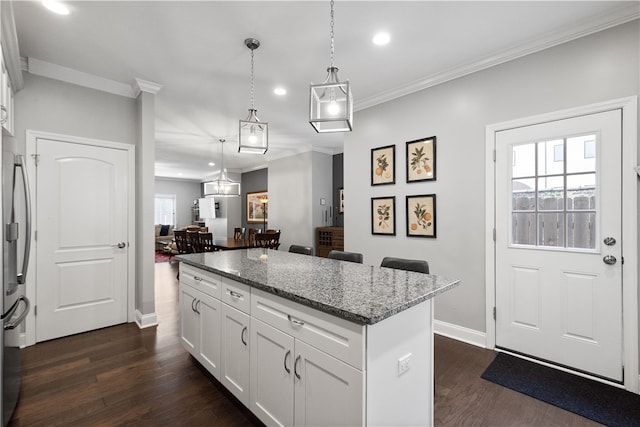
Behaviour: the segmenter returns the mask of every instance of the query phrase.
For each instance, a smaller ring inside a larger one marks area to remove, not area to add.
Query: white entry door
[[[41,341],[113,325],[127,321],[127,262],[128,240],[127,228],[128,198],[128,172],[126,151],[112,148],[38,138],[36,145],[38,159],[37,166],[37,298],[36,341]]]
[[[622,300],[621,147],[621,109],[496,132],[496,346],[556,364],[619,382],[623,381],[622,362]]]

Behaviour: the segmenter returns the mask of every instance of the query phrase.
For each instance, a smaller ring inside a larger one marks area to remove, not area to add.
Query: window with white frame
[[[168,194],[156,194],[155,199],[154,218],[155,224],[159,224],[176,226],[176,195]]]

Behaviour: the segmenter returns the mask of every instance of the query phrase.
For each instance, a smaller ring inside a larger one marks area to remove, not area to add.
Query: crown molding
[[[595,19],[583,22],[570,28],[552,32],[546,35],[515,47],[476,59],[472,61],[437,74],[419,79],[402,86],[356,101],[354,107],[354,111],[359,111],[431,87],[498,65],[595,33],[635,20],[640,18],[640,2],[629,2],[632,4],[623,6],[607,14],[599,16]]]
[[[13,11],[12,4],[10,1],[2,1],[0,5],[1,9],[1,28],[2,52],[6,69],[12,84],[14,92],[21,90],[24,86],[21,68],[21,61]]]
[[[162,89],[163,85],[150,81],[144,80],[139,78],[135,78],[132,85],[135,95],[134,97],[137,98],[141,92],[148,92],[146,93],[156,94]]]
[[[30,57],[28,59],[28,72],[32,74],[50,78],[85,87],[135,99],[133,88],[129,85],[112,80],[44,61]]]

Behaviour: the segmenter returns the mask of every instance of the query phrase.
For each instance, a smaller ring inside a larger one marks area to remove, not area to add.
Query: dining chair
[[[213,234],[210,232],[199,232],[199,242],[200,248],[202,252],[212,252],[216,251],[216,250],[213,243]]]
[[[340,251],[335,250],[331,250],[327,257],[331,259],[341,260],[346,261],[358,263],[363,264],[363,255],[360,253]]]
[[[261,229],[257,228],[249,228],[248,231],[248,240],[253,242],[256,234],[260,234],[261,233]]]
[[[281,233],[278,232],[274,233],[256,233],[254,237],[254,246],[259,247],[277,250],[281,244],[279,242],[280,234]]]
[[[400,258],[390,257],[384,257],[381,263],[381,267],[385,267],[428,274],[429,274],[429,266],[427,261],[423,260],[416,260]]]
[[[186,230],[174,230],[174,237],[178,254],[185,254],[192,253],[189,246],[187,240]]]
[[[241,240],[245,238],[245,227],[235,227],[234,230],[234,239],[237,240]]]
[[[199,235],[199,231],[197,230],[193,230],[187,229],[186,232],[186,239],[187,243],[191,249],[191,252],[195,253],[202,252],[201,247],[200,249]]]
[[[293,244],[294,245],[290,245],[289,250],[290,253],[296,253],[306,255],[313,255],[313,248],[308,246],[299,245]]]

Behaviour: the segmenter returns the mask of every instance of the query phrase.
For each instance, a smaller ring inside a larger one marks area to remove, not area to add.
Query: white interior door
[[[621,109],[496,132],[496,346],[619,382],[623,381],[622,362],[622,310],[621,137]]]
[[[36,175],[37,209],[37,294],[36,341],[41,341],[113,325],[127,321],[127,259],[128,243],[127,224],[128,202],[128,172],[126,151],[112,148],[38,138],[36,145],[38,159]]]

